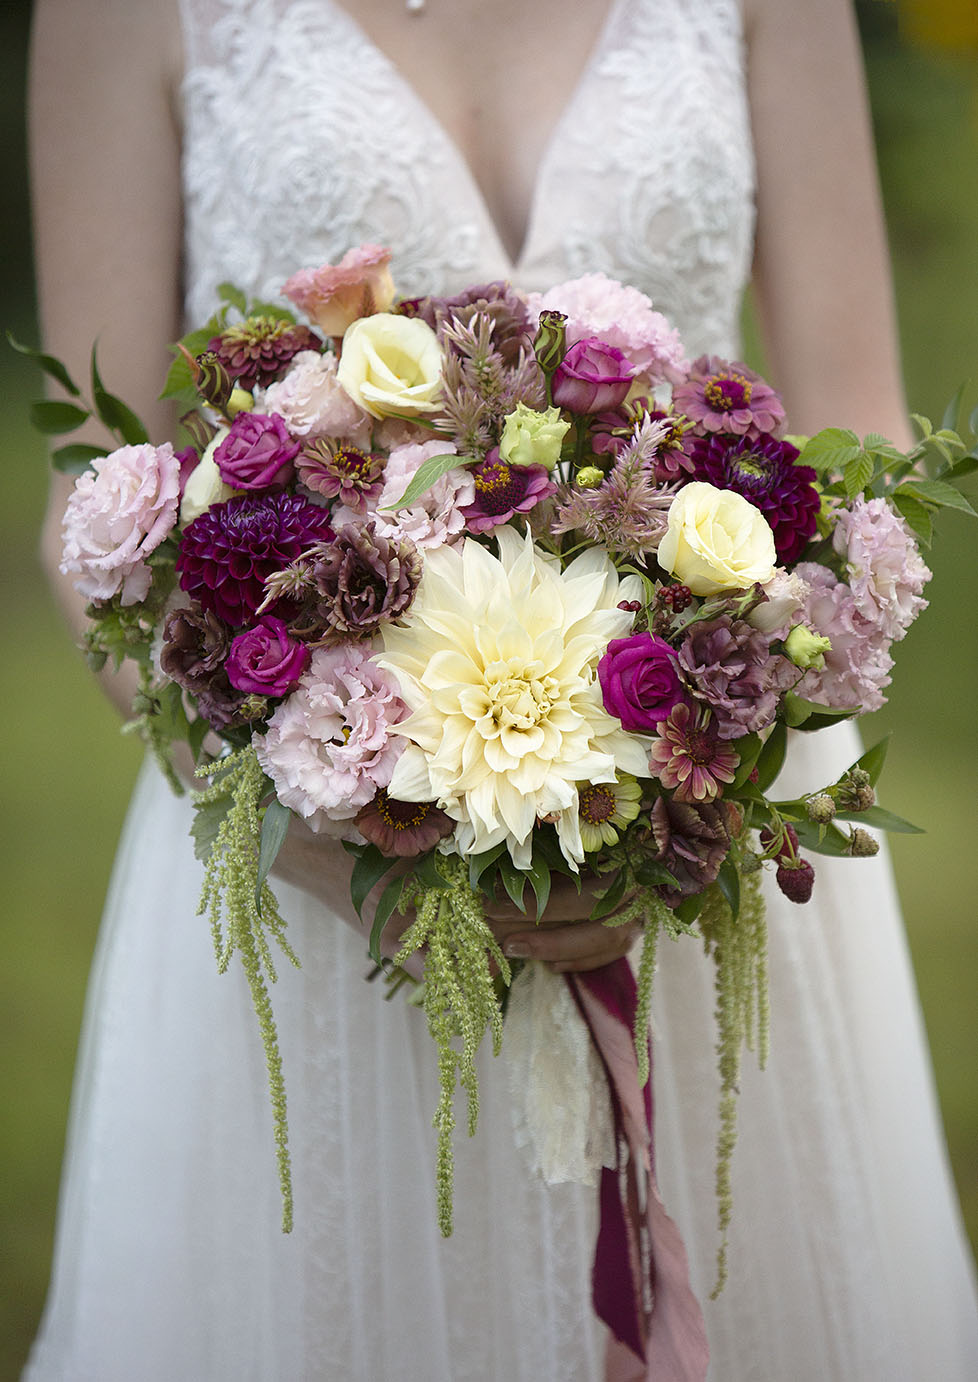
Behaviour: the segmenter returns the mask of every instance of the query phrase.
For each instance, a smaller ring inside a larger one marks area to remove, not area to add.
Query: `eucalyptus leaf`
[[[256,908],[260,916],[262,887],[285,840],[292,812],[274,796],[266,807],[262,818],[258,864],[255,887],[255,898]]]
[[[380,512],[394,511],[410,505],[416,499],[427,492],[442,476],[455,467],[473,464],[472,460],[452,454],[440,454],[428,458],[421,464],[403,494],[395,501],[381,507]]]
[[[71,377],[62,361],[55,357],[18,341],[8,329],[6,334],[9,345],[17,352],[33,361],[47,374],[54,379],[70,394],[76,397],[80,396],[80,390]]]
[[[91,415],[88,410],[66,401],[46,400],[33,403],[30,409],[30,417],[32,425],[35,429],[47,435],[55,435],[73,431],[87,421]]]
[[[728,856],[721,865],[717,877],[717,884],[731,911],[732,920],[736,921],[739,915],[740,903],[740,877],[737,869]]]
[[[878,805],[862,811],[839,811],[835,819],[852,822],[896,833],[920,834],[927,833],[922,829]]]
[[[93,461],[106,455],[105,447],[84,443],[73,443],[57,449],[52,453],[51,460],[54,469],[64,474],[80,474],[89,469]]]

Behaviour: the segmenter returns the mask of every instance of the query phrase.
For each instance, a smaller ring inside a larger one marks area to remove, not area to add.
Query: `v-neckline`
[[[481,184],[460,145],[396,62],[366,31],[362,25],[340,0],[327,0],[328,5],[336,15],[347,22],[360,39],[386,66],[395,80],[424,114],[459,167],[494,239],[501,259],[514,276],[526,261],[534,241],[543,184],[561,130],[607,46],[614,25],[627,0],[611,0],[590,50],[587,54],[578,77],[543,143],[535,172],[530,184],[530,192],[521,235],[514,255],[507,247],[498,221],[489,205]]]

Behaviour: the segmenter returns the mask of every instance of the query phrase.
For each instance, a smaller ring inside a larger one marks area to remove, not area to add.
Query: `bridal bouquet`
[[[440,1063],[438,1183],[441,1229],[451,1232],[453,1094],[460,1083],[476,1126],[476,1051],[487,1030],[498,1048],[511,969],[486,921],[485,903],[503,894],[542,917],[555,873],[600,880],[594,917],[645,924],[636,986],[616,998],[578,975],[574,994],[594,1032],[609,1011],[634,1021],[637,1082],[648,1080],[648,1017],[657,935],[699,934],[718,966],[721,1225],[729,1213],[727,1177],[741,1045],[765,1043],[764,917],[758,877],[766,867],[789,899],[804,904],[817,884],[812,854],[869,855],[878,847],[866,828],[913,829],[874,802],[884,745],[797,800],[773,796],[790,729],[808,732],[882,705],[892,663],[889,651],[922,609],[929,572],[920,554],[940,507],[969,508],[953,483],[978,463],[955,432],[918,420],[922,438],[908,456],[881,438],[831,428],[810,438],[789,435],[779,394],[746,365],[710,356],[688,361],[677,333],[640,292],[595,273],[535,295],[493,282],[450,296],[397,301],[387,251],[367,244],[334,265],[296,273],[282,289],[302,318],[224,287],[222,311],[179,345],[165,392],[190,399],[185,449],[151,444],[136,418],[104,388],[93,359],[93,401],[36,405],[39,425],[62,432],[96,413],[124,443],[108,455],[78,444],[56,453],[56,464],[84,467],[65,511],[63,568],[89,600],[91,661],[134,657],[142,672],[135,721],[164,762],[174,741],[187,741],[210,784],[197,797],[196,843],[207,868],[203,899],[222,964],[240,951],[265,1036],[284,1188],[289,1196],[284,1091],[266,980],[274,977],[270,941],[292,956],[267,876],[293,816],[348,845],[357,910],[378,889],[368,948],[380,964],[383,929],[395,911],[414,913],[393,964],[425,951],[421,998]],[[39,359],[75,398],[79,391],[56,360]],[[628,1122],[622,1085],[615,1125]]]

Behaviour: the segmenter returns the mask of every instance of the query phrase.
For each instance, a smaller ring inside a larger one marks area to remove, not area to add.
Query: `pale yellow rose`
[[[422,320],[389,313],[377,313],[354,321],[343,337],[342,350],[336,377],[351,398],[376,419],[403,414],[414,415],[435,411],[440,401],[442,353],[434,331]]]
[[[533,409],[518,401],[514,411],[506,416],[499,445],[501,460],[514,465],[543,465],[550,471],[559,459],[562,442],[571,424],[562,418],[558,408],[550,407],[543,411]]]
[[[694,482],[685,486],[674,499],[669,511],[667,530],[659,546],[657,557],[660,567],[674,575],[696,595],[707,596],[729,589],[743,589],[770,580],[775,571],[776,551],[772,530],[758,509],[737,493],[702,482]]]
[[[221,428],[212,439],[203,454],[198,464],[187,479],[180,505],[180,525],[185,526],[201,515],[214,504],[222,502],[239,493],[223,481],[214,459],[216,449],[228,434],[228,428]]]

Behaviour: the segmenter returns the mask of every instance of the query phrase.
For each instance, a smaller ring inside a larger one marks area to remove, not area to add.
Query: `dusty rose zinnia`
[[[454,829],[455,822],[433,802],[404,802],[391,797],[385,788],[380,788],[372,801],[362,808],[355,818],[355,824],[367,841],[377,846],[386,857],[414,857],[431,849]]]
[[[675,705],[668,718],[657,726],[659,736],[651,746],[649,762],[650,771],[666,788],[674,789],[676,799],[682,801],[709,801],[721,794],[723,785],[733,782],[740,755],[727,743],[720,740],[709,712],[704,709],[695,711],[686,703]]]
[[[673,389],[672,405],[675,411],[686,415],[689,420],[707,432],[729,432],[739,434],[754,432],[775,433],[784,422],[785,412],[779,396],[758,374],[740,362],[729,362],[715,356],[702,356],[694,362],[688,378]]]
[[[366,511],[368,502],[378,498],[384,486],[384,460],[382,456],[348,444],[334,445],[323,439],[305,444],[295,461],[298,477],[308,489],[327,498],[335,499],[353,513],[361,514]]]

